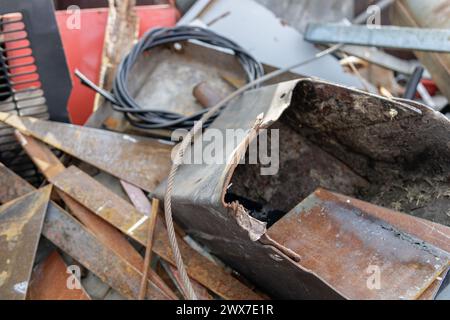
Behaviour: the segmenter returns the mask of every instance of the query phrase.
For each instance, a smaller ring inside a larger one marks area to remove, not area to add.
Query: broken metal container
[[[172,210],[177,221],[195,238],[209,247],[212,252],[275,298],[308,299],[413,299],[434,296],[436,281],[448,268],[449,253],[445,241],[435,242],[425,234],[450,236],[450,228],[426,220],[450,225],[450,217],[445,214],[450,208],[450,122],[442,115],[422,105],[409,101],[393,100],[313,79],[300,79],[250,91],[229,105],[206,132],[219,131],[225,138],[227,130],[236,129],[245,132],[237,137],[234,146],[218,150],[226,161],[189,164],[187,158],[192,156],[201,136],[196,138],[176,175],[172,200]],[[273,146],[279,135],[279,147],[272,148],[271,161],[263,164],[247,164],[253,144],[261,143],[262,129],[278,129],[267,133]],[[348,196],[349,203],[336,203],[332,208],[326,198],[319,198],[313,206],[318,208],[311,217],[311,197],[317,196],[319,187]],[[381,269],[381,288],[374,292],[367,282],[371,264]],[[305,239],[309,246],[298,246],[298,238],[303,233],[315,238]],[[263,114],[257,142],[254,121]],[[166,186],[162,184],[155,192],[160,199],[164,198]],[[380,217],[380,208],[369,203],[393,209]],[[352,206],[355,198],[362,200],[363,209]],[[212,149],[208,143],[203,143],[202,153]],[[339,244],[345,243],[345,254]],[[342,268],[356,262],[352,268]],[[398,210],[412,215],[403,215]],[[328,223],[331,229],[323,228]]]

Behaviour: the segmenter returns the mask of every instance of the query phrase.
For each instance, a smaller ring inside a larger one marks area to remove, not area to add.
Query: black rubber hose
[[[148,31],[121,62],[118,67],[116,76],[114,82],[112,94],[97,87],[85,77],[77,71],[77,74],[83,83],[94,89],[106,99],[112,103],[114,110],[125,113],[126,118],[133,126],[144,129],[153,130],[166,129],[171,130],[182,129],[191,129],[196,121],[198,121],[207,110],[202,110],[188,116],[176,113],[165,111],[163,108],[153,107],[144,110],[134,99],[128,89],[128,80],[131,76],[133,67],[140,56],[145,52],[160,45],[172,44],[184,41],[193,40],[232,51],[240,63],[247,76],[247,81],[250,82],[264,75],[264,71],[263,66],[244,49],[231,40],[217,34],[210,30],[199,27],[191,26],[180,26],[172,28],[159,28]],[[214,119],[214,117],[205,123],[206,128]]]

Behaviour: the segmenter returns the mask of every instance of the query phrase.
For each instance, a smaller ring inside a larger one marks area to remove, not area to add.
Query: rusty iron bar
[[[126,298],[130,299],[134,299],[138,296],[142,277],[142,273],[136,268],[106,246],[90,231],[69,214],[55,204],[49,206],[45,221],[43,231],[44,236],[76,260],[119,293]],[[149,281],[146,297],[149,299],[162,300],[172,299],[172,297],[167,295],[152,282]]]
[[[183,242],[182,249],[186,257],[189,257],[190,263],[191,276],[195,279],[223,298],[228,299],[260,299],[260,297],[237,280],[212,263],[201,256]],[[59,160],[55,157],[46,146],[30,137],[17,133],[18,138],[22,143],[30,156],[45,174],[47,168]],[[158,222],[155,232],[154,252],[173,265],[174,262],[167,238],[167,232],[162,224]],[[72,207],[74,214],[78,214],[79,219],[86,222],[86,216],[92,215],[90,211],[76,201],[69,194],[61,193]],[[112,237],[104,240],[106,244],[113,243],[117,246],[123,241],[117,237]],[[134,208],[129,204],[113,194],[116,200],[119,199],[119,203],[125,202],[124,210],[131,210],[135,212]],[[106,231],[98,226],[95,233],[101,237]],[[144,245],[145,238],[143,233],[139,242]],[[124,254],[130,251],[126,248],[120,252]],[[99,221],[94,221],[96,224],[104,221],[96,216]],[[156,279],[160,278],[154,276],[153,270],[151,270],[152,274],[151,278]],[[102,226],[105,225],[111,229],[110,223],[103,223]],[[134,265],[138,270],[142,270],[142,266]],[[138,213],[139,220],[144,216]],[[96,185],[102,189],[106,189],[101,185]],[[112,193],[108,193],[106,197],[111,196]],[[46,177],[51,180],[49,175]],[[89,226],[92,226],[92,222]]]
[[[141,212],[145,214],[151,210],[144,212],[137,208],[151,208],[152,206],[142,190],[127,183],[121,181],[122,185],[128,196],[135,207]],[[179,287],[181,280],[177,271],[172,265],[168,263],[163,260],[159,260],[161,265],[172,282],[173,282],[180,292],[183,290]],[[209,293],[207,288],[201,285],[197,280],[191,279],[192,284],[197,296],[201,300],[209,300],[213,299]],[[177,234],[182,238],[185,234],[179,226],[175,225]],[[125,188],[127,184],[132,187]],[[162,214],[159,210],[158,214]]]
[[[56,122],[39,120],[35,118],[20,117],[0,111],[0,120],[26,134],[34,137],[68,154],[102,170],[118,178],[133,184],[150,193],[166,178],[170,168],[171,156],[171,146],[158,142],[157,140],[123,134],[97,129]]]
[[[144,261],[143,274],[139,296],[139,300],[144,300],[146,288],[148,283],[144,280],[147,279],[149,275],[149,268],[150,270],[152,252],[153,244],[154,232],[158,214],[159,204],[159,200],[155,199],[152,202],[152,206],[151,213],[148,224],[148,232],[146,248]]]
[[[174,267],[166,262],[161,260],[160,262],[163,269],[180,292],[184,291],[183,290],[180,286],[181,282],[180,276],[178,270]],[[193,288],[199,300],[213,300],[213,298],[206,288],[196,281],[192,279],[192,282]]]
[[[99,216],[145,247],[147,239],[147,223],[148,217],[137,211],[131,204],[124,200],[80,170],[75,167],[69,167],[62,173],[50,180],[56,187],[69,195]],[[208,288],[213,292],[225,299],[245,300],[250,299],[258,300],[262,298],[238,280],[210,261],[203,257],[179,238],[180,248],[187,267],[189,276]],[[175,263],[168,239],[167,231],[161,222],[158,222],[155,229],[154,242],[154,252],[159,256],[173,265]]]
[[[0,207],[0,298],[4,300],[25,300],[28,289],[34,260],[40,237],[46,211],[49,200],[52,187],[48,186],[44,188],[30,193],[5,204]]]
[[[102,243],[111,249],[137,269],[141,271],[144,262],[141,256],[127,240],[121,232],[80,204],[68,195],[63,192],[56,190],[59,195],[69,208],[73,215],[83,223],[88,228],[93,231]],[[15,132],[17,138],[27,153],[46,178],[48,181],[52,178],[65,170],[64,166],[45,144],[29,136],[24,135],[18,131]],[[158,275],[152,270],[150,270],[151,280],[170,297],[176,300],[176,296]]]

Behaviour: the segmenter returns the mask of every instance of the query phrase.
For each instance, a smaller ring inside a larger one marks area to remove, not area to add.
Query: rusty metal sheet
[[[64,261],[57,251],[54,251],[42,262],[34,268],[31,278],[27,298],[29,300],[92,300],[86,292],[83,287],[79,288],[75,287],[71,289],[67,286],[68,281],[67,281],[70,274]]]
[[[332,193],[320,189],[303,201],[268,230],[267,236],[299,256],[299,265],[315,274],[345,297],[351,299],[417,299],[449,265],[449,254],[422,240],[371,214],[377,207],[367,204],[364,211],[352,205],[353,198],[340,199]],[[376,289],[368,285],[369,278],[367,270],[371,272],[379,272],[380,282]]]
[[[75,219],[58,206],[52,203],[48,209],[42,232],[45,237],[89,270],[123,296],[130,299],[136,299],[138,296],[142,277],[142,273],[111,250],[100,242],[93,233],[88,230]],[[163,300],[171,299],[155,285],[149,281],[147,289],[147,298]]]
[[[400,230],[423,240],[445,251],[450,254],[450,227],[439,224],[403,213],[375,205],[337,193],[328,194],[329,197],[333,197],[336,202],[347,203],[350,201],[353,208],[364,212],[370,212],[370,215],[378,219],[383,220],[394,226]],[[327,193],[323,189],[321,193]]]
[[[130,204],[80,170],[75,167],[70,167],[62,173],[50,180],[57,188],[63,191],[87,208],[116,227],[124,233],[145,246],[147,237],[147,216],[139,212]],[[222,269],[199,254],[179,238],[180,248],[189,276],[225,299],[261,299],[258,295]],[[175,266],[168,239],[167,232],[160,221],[155,228],[153,251],[158,255]]]
[[[13,200],[21,196],[34,191],[34,188],[30,185],[24,180],[11,171],[5,166],[0,162],[0,204],[8,202]]]
[[[51,186],[49,186],[7,203],[0,207],[0,298],[6,300],[21,300],[25,299],[28,288],[33,264],[40,237],[47,206],[50,198]]]
[[[151,193],[161,181],[166,178],[170,168],[171,146],[161,143],[156,140],[140,137],[121,134],[108,131],[49,121],[40,120],[33,118],[21,117],[14,115],[0,112],[0,120],[25,134],[30,135],[44,142],[100,169],[114,176],[131,183]]]
[[[422,105],[411,102],[394,100],[314,79],[300,79],[249,91],[228,105],[226,110],[213,122],[209,129],[220,130],[225,138],[227,129],[237,129],[248,133],[237,140],[232,148],[227,147],[222,150],[225,159],[243,159],[248,149],[247,140],[258,116],[264,114],[260,129],[279,129],[279,170],[272,175],[261,176],[260,170],[264,165],[224,162],[218,163],[182,164],[176,174],[172,199],[172,211],[176,220],[194,239],[208,247],[211,252],[274,298],[295,299],[341,299],[345,297],[317,275],[297,263],[299,258],[293,251],[267,237],[271,222],[263,214],[275,212],[278,216],[273,220],[281,222],[284,215],[318,188],[322,187],[434,221],[450,225],[450,218],[442,214],[450,209],[450,198],[441,196],[449,191],[449,182],[442,178],[450,174],[450,122],[443,116]],[[162,184],[154,193],[161,200],[165,197],[166,184]]]
[[[115,252],[138,270],[142,270],[143,266],[143,258],[129,242],[120,231],[81,205],[72,198],[63,192],[57,190],[58,194],[68,207],[73,215],[95,234],[98,239],[106,246]],[[22,146],[33,161],[48,181],[65,170],[64,166],[45,144],[30,136],[24,135],[16,130],[16,136]],[[175,299],[176,296],[152,269],[150,271],[150,279],[162,290],[166,293],[166,295]]]

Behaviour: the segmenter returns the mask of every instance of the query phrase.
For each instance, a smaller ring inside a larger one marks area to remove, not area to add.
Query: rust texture
[[[201,300],[213,300],[213,297],[211,296],[206,288],[196,281],[192,282],[193,287],[198,299]],[[174,283],[179,286],[182,282],[180,276],[180,275],[177,269],[170,265],[168,265],[166,270],[174,280]],[[180,292],[182,292],[181,288],[179,288]]]
[[[449,253],[450,253],[450,227],[439,224],[423,219],[418,218],[413,216],[389,209],[371,204],[357,199],[351,198],[351,206],[356,210],[365,211],[369,211],[371,216],[387,222],[396,227],[396,228],[423,240]],[[334,198],[334,201],[343,203],[349,201],[350,197],[334,193],[329,196]]]
[[[153,191],[159,183],[165,179],[170,169],[170,159],[171,147],[156,140],[116,133],[108,131],[49,121],[44,121],[33,118],[20,117],[0,112],[0,120],[24,133],[32,136],[46,143],[119,178],[135,185],[149,192]]]
[[[13,200],[21,196],[34,191],[34,188],[30,185],[23,179],[16,175],[0,162],[0,204],[8,202]]]
[[[389,99],[314,79],[300,79],[248,91],[229,105],[209,128],[221,130],[225,137],[227,129],[250,130],[260,114],[265,115],[260,128],[279,129],[279,142],[280,160],[278,168],[272,175],[262,176],[260,171],[268,165],[242,163],[184,164],[179,167],[175,180],[172,202],[172,209],[177,222],[197,241],[204,244],[227,264],[258,285],[271,297],[290,299],[311,299],[364,298],[363,291],[356,292],[347,291],[325,277],[328,273],[318,274],[302,266],[302,259],[308,261],[316,256],[301,256],[289,247],[287,238],[284,245],[269,237],[266,231],[287,219],[288,213],[318,188],[324,188],[419,217],[416,230],[407,226],[407,219],[400,219],[399,228],[401,234],[412,234],[428,247],[436,249],[431,253],[391,237],[389,242],[405,249],[405,254],[395,252],[383,259],[410,272],[414,266],[402,262],[402,258],[415,254],[421,277],[414,278],[407,272],[403,282],[384,283],[384,289],[391,297],[418,298],[446,267],[447,253],[443,251],[445,234],[433,240],[425,235],[434,224],[422,223],[424,219],[450,224],[446,213],[450,207],[449,185],[450,163],[450,121],[443,116],[418,103]],[[223,149],[224,159],[237,159],[246,157],[248,133],[239,138],[233,150]],[[154,193],[163,200],[167,184],[163,184]],[[342,228],[359,229],[349,220],[342,220]],[[368,256],[376,249],[362,244],[361,250]],[[320,246],[330,239],[318,234],[316,239]],[[400,295],[395,295],[394,283],[403,290]],[[431,258],[441,258],[435,270]],[[412,282],[418,284],[419,289],[405,288]],[[294,240],[299,232],[291,229],[290,235]],[[363,232],[363,222],[358,232]],[[349,272],[348,278],[356,277]]]
[[[92,232],[87,229],[79,222],[61,208],[54,203],[50,202],[47,209],[47,213],[44,222],[42,233],[45,237],[99,277],[103,281],[117,291],[123,296],[130,299],[135,299],[137,296],[142,275],[138,269],[130,264],[100,241]],[[147,298],[162,299],[173,299],[172,294],[163,293],[150,282],[148,288]],[[11,178],[20,179],[19,177],[11,173]],[[30,184],[28,188],[33,188]]]
[[[354,173],[365,178],[370,183],[352,193],[343,192],[339,187],[331,189],[382,206],[446,225],[450,225],[450,216],[441,213],[449,211],[450,205],[449,181],[450,171],[450,121],[441,114],[432,110],[425,106],[410,101],[399,103],[393,100],[379,100],[378,105],[376,97],[361,94],[341,87],[307,81],[298,82],[294,91],[290,107],[279,120],[288,124],[300,135],[352,169]]]
[[[220,94],[209,86],[207,82],[201,82],[195,86],[193,90],[193,94],[194,96],[201,105],[206,108],[210,108],[212,107],[221,101],[224,97],[224,96]]]
[[[0,207],[0,298],[6,300],[24,300],[26,297],[33,264],[42,228],[48,202],[50,198],[51,187],[46,187],[37,191],[31,193],[7,203]]]
[[[132,48],[135,41],[138,37],[139,31],[139,18],[136,14],[135,8],[136,0],[114,1],[109,0],[109,11],[106,29],[100,74],[100,79],[99,83],[101,88],[108,90],[112,89],[117,67],[123,58]],[[93,110],[96,111],[103,101],[97,94]],[[89,127],[93,123],[88,123]]]
[[[67,266],[62,258],[57,251],[54,251],[42,262],[33,270],[27,297],[28,300],[90,300],[89,296],[86,292],[83,287],[69,289],[67,285],[67,280],[70,275],[67,271]]]
[[[136,299],[138,296],[142,274],[141,272],[99,241],[95,235],[83,226],[69,214],[55,204],[51,204],[48,209],[42,232],[45,237],[56,245],[91,271],[104,282],[110,286],[124,297],[130,299]],[[171,298],[149,281],[146,298],[153,299],[166,300]]]
[[[319,276],[344,296],[351,299],[417,299],[449,265],[449,254],[422,240],[371,214],[377,207],[366,203],[363,210],[352,205],[353,199],[348,197],[340,198],[320,188],[269,229],[267,235],[279,244],[296,253],[299,257],[301,267]],[[367,285],[370,274],[378,271],[380,275],[379,288],[376,289]]]
[[[71,167],[51,180],[56,187],[69,195],[96,214],[144,246],[146,245],[148,223],[146,223],[148,217],[137,211],[133,206],[75,167]],[[196,252],[179,238],[180,248],[189,276],[225,299],[259,299],[260,297],[225,271]],[[153,251],[158,255],[173,265],[175,265],[166,230],[159,220],[155,229]]]
[[[100,241],[137,269],[142,271],[143,262],[143,258],[127,240],[121,232],[63,192],[57,190],[58,194],[68,207],[73,215],[95,234]],[[48,181],[55,176],[65,171],[65,167],[46,145],[30,136],[26,136],[19,132],[16,132],[16,136],[29,156],[44,175]],[[154,271],[150,269],[151,281],[153,282],[170,297],[175,299],[176,295],[171,291]]]

